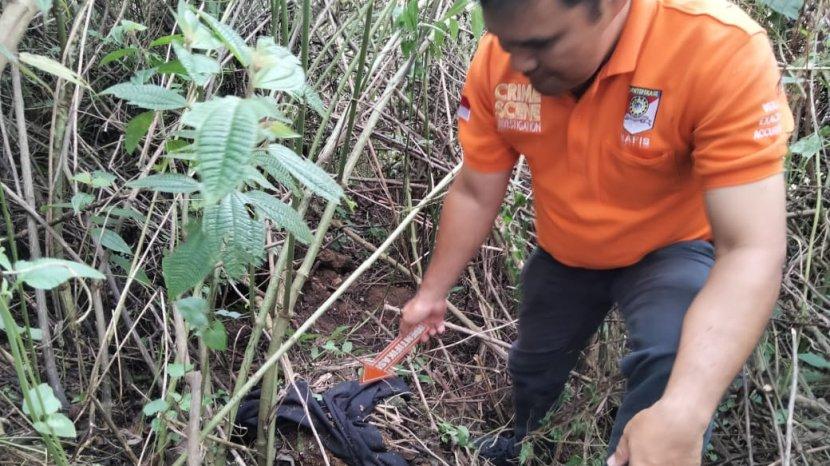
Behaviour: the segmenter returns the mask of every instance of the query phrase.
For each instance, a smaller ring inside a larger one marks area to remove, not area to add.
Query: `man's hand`
[[[425,342],[432,336],[439,334],[443,334],[445,330],[444,319],[446,311],[446,302],[444,296],[431,296],[426,293],[419,292],[416,296],[409,301],[403,308],[401,313],[400,330],[400,335],[406,335],[418,324],[423,323],[427,325],[428,331],[421,336],[421,342]]]
[[[693,412],[690,406],[661,399],[652,406],[638,413],[628,423],[615,453],[608,460],[608,466],[650,466],[654,465],[697,466],[701,464],[702,442],[708,423],[707,413]]]

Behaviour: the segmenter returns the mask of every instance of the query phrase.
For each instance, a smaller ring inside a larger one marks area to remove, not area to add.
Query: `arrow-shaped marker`
[[[390,377],[395,374],[390,370],[403,359],[412,349],[416,345],[420,338],[427,330],[427,325],[420,324],[415,327],[405,336],[400,336],[395,339],[380,353],[375,357],[373,361],[365,361],[363,365],[363,374],[361,378],[361,383],[364,384]]]

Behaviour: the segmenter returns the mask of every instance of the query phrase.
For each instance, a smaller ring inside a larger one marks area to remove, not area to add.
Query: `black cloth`
[[[345,381],[324,392],[319,402],[305,381],[296,381],[296,390],[292,384],[287,386],[287,394],[277,407],[276,418],[277,427],[282,430],[301,426],[310,430],[312,422],[324,446],[334,455],[353,466],[405,466],[410,464],[399,455],[386,451],[380,431],[365,420],[380,400],[395,395],[402,395],[408,399],[411,394],[406,383],[399,376],[362,386],[358,381]],[[247,428],[255,437],[257,427],[260,391],[256,390],[244,398],[237,413],[236,423]],[[311,419],[306,414],[303,403],[307,406]]]

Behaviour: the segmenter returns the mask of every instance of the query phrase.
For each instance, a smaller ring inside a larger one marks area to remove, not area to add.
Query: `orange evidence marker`
[[[371,361],[363,361],[363,374],[360,381],[361,384],[365,384],[391,377],[395,374],[391,369],[403,359],[412,349],[416,345],[420,338],[427,330],[427,326],[423,324],[419,324],[410,331],[407,335],[399,336],[395,339],[380,353]]]

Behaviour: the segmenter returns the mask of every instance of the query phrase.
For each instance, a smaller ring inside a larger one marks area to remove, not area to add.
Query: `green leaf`
[[[251,64],[252,56],[252,51],[245,43],[243,39],[229,26],[219,21],[212,16],[202,11],[197,12],[208,25],[225,46],[245,68]]]
[[[220,309],[216,311],[215,310],[215,314],[220,316],[227,317],[233,319],[237,319],[241,317],[243,315],[238,312],[234,311],[229,311],[224,309]]]
[[[257,120],[268,119],[289,123],[291,120],[284,115],[277,107],[278,103],[272,98],[265,96],[253,96],[245,99],[245,105],[248,105],[254,113]]]
[[[138,49],[133,47],[127,47],[125,48],[121,48],[111,52],[104,56],[99,63],[99,66],[103,66],[112,62],[119,60],[124,57],[129,56],[135,55],[138,51]]]
[[[144,84],[156,74],[158,70],[152,68],[136,71],[130,79],[129,83],[140,85]]]
[[[101,94],[110,94],[127,101],[128,103],[136,106],[153,110],[170,110],[185,107],[187,103],[185,98],[176,92],[157,85],[145,84],[121,83],[104,90]]]
[[[60,63],[50,58],[40,55],[36,55],[24,52],[19,52],[18,57],[19,61],[23,63],[82,87],[89,89],[89,86],[77,74]]]
[[[151,175],[128,182],[126,185],[132,188],[146,189],[159,192],[170,193],[191,193],[197,191],[200,187],[199,183],[193,179],[185,175],[179,174],[168,173],[164,174],[159,174]]]
[[[279,144],[271,144],[268,151],[296,178],[314,192],[331,202],[338,202],[343,195],[342,188],[321,168],[307,159],[301,157],[287,147]]]
[[[250,191],[245,194],[246,199],[252,203],[257,209],[277,226],[282,227],[295,236],[300,241],[305,244],[309,244],[312,240],[312,232],[295,209],[272,196],[262,191]]]
[[[167,370],[169,375],[174,378],[179,378],[183,377],[186,372],[192,370],[193,368],[192,364],[188,364],[186,365],[182,363],[172,363],[167,365]]]
[[[290,127],[286,124],[280,121],[274,121],[265,128],[266,135],[269,136],[268,140],[283,139],[292,139],[301,137],[301,135],[297,133]]]
[[[442,17],[440,21],[444,21],[453,17],[456,16],[463,11],[470,1],[471,0],[456,0],[453,4]]]
[[[798,355],[799,360],[800,360],[807,364],[820,369],[830,369],[830,363],[822,356],[818,354],[812,353],[803,353]]]
[[[23,407],[23,412],[36,420],[44,416],[57,412],[61,407],[61,403],[55,396],[51,387],[47,383],[42,383],[34,387],[30,388],[28,396],[32,404],[32,410],[30,410],[28,404],[24,400]]]
[[[197,164],[196,169],[200,176],[205,203],[209,205],[215,203],[236,189],[237,185],[244,179],[245,173],[243,167],[249,164],[256,139],[257,122],[252,111],[237,98],[228,98],[224,106],[213,108],[197,130],[196,141]]]
[[[176,15],[186,43],[191,47],[197,49],[213,50],[221,47],[222,43],[216,39],[210,29],[202,24],[190,6],[185,1],[179,1]]]
[[[154,117],[154,111],[148,111],[139,114],[130,120],[125,129],[125,150],[129,153],[133,153],[140,141],[147,133]]]
[[[343,343],[341,347],[342,352],[346,353],[350,353],[351,352],[353,348],[353,344],[351,342],[347,341]]]
[[[173,74],[178,75],[184,78],[188,77],[187,71],[182,64],[180,60],[176,59],[169,62],[162,63],[155,68],[156,71],[161,74]]]
[[[190,108],[182,114],[181,120],[182,124],[196,129],[200,129],[209,115],[218,109],[232,105],[238,98],[234,96],[227,96],[225,97],[215,98],[208,101],[194,103]]]
[[[224,326],[221,321],[215,320],[212,324],[201,332],[201,336],[206,346],[211,349],[219,351],[225,350],[227,347],[227,333]]]
[[[86,265],[66,260],[50,258],[42,258],[31,261],[19,261],[14,264],[14,270],[17,274],[17,278],[33,288],[44,289],[48,290],[56,287],[73,277],[78,278],[105,279],[105,276],[98,271]]]
[[[245,205],[245,198],[238,192],[225,197],[220,203],[205,208],[203,216],[203,230],[215,249],[220,250],[220,258],[226,271],[233,279],[245,274],[249,265],[258,265],[264,258],[265,234],[264,222],[255,220],[251,218]]]
[[[27,335],[31,340],[36,341],[42,341],[43,337],[43,332],[40,328],[24,327],[19,327],[18,329],[19,333],[23,335]]]
[[[219,73],[221,69],[219,62],[207,56],[200,54],[194,54],[190,52],[184,47],[177,42],[173,42],[172,46],[180,62],[194,83],[200,86],[204,86],[214,74]]]
[[[205,299],[197,297],[189,297],[178,300],[174,303],[176,308],[181,314],[184,319],[193,327],[198,329],[203,328],[208,325],[208,304]]]
[[[71,204],[73,209],[76,214],[80,213],[80,211],[93,202],[95,198],[91,195],[83,192],[79,192],[71,197]]]
[[[50,435],[54,435],[65,438],[75,438],[77,435],[75,427],[70,419],[61,413],[54,413],[47,416],[45,421],[39,421],[32,424],[35,430],[43,434]]]
[[[296,185],[290,173],[279,161],[276,156],[268,152],[260,152],[255,155],[254,160],[255,164],[266,171],[271,177],[284,186],[288,188],[295,194],[302,194]]]
[[[760,3],[765,5],[777,12],[791,19],[797,19],[800,15],[800,11],[803,6],[804,2],[803,0],[760,0]]]
[[[142,410],[145,416],[149,417],[161,412],[166,411],[169,407],[169,403],[165,400],[161,398],[152,401],[146,404]]]
[[[315,113],[324,118],[326,111],[322,99],[315,89],[308,84],[305,84],[301,90],[293,92],[294,97],[303,100]]]
[[[122,270],[123,270],[125,274],[129,274],[131,270],[132,266],[131,262],[126,259],[122,256],[117,254],[111,254],[109,257],[110,261]],[[133,278],[139,283],[145,286],[151,287],[152,283],[143,268],[138,268]]]
[[[246,173],[245,178],[246,183],[252,186],[257,186],[264,189],[275,191],[278,189],[269,182],[267,178],[256,168],[252,166],[246,166],[245,169]]]
[[[72,179],[77,182],[99,188],[109,187],[117,179],[114,175],[100,170],[96,170],[91,173],[87,172],[82,172],[74,175]]]
[[[791,152],[798,154],[808,159],[819,153],[822,149],[823,145],[822,136],[818,133],[814,133],[810,135],[802,138],[790,146]]]
[[[209,239],[203,232],[200,224],[194,222],[189,225],[189,231],[186,241],[178,245],[170,254],[162,259],[162,269],[166,287],[170,297],[174,298],[189,290],[203,280],[213,269],[217,261],[218,253]]]
[[[3,269],[8,271],[12,269],[12,266],[10,261],[7,256],[6,256],[4,247],[0,246],[0,265]]]
[[[480,4],[476,4],[472,10],[471,19],[471,27],[476,41],[478,41],[482,35],[484,30],[484,23],[483,12]]]
[[[46,13],[52,8],[52,4],[53,4],[52,0],[37,0],[36,3],[39,9],[42,13]]]
[[[128,255],[133,255],[130,247],[119,234],[114,231],[107,229],[93,228],[90,233],[102,243],[100,244],[108,249]]]
[[[154,40],[149,44],[149,48],[160,46],[165,46],[171,43],[176,40],[183,40],[184,36],[181,34],[171,34],[173,35],[168,35],[160,37]]]
[[[256,49],[253,55],[253,72],[252,84],[254,88],[266,89],[277,91],[291,91],[302,92],[305,85],[305,75],[298,58],[285,48],[276,44],[273,37],[267,36],[258,37]]]

